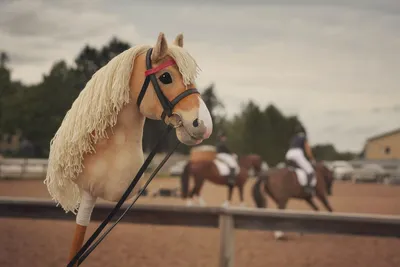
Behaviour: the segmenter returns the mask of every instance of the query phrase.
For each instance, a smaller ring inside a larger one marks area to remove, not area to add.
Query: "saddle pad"
[[[221,176],[228,176],[230,174],[230,170],[228,165],[225,163],[217,159],[214,159],[213,161],[217,168],[220,175]],[[237,166],[235,169],[235,175],[238,175],[240,170],[239,169]]]
[[[301,186],[306,186],[307,184],[307,175],[305,171],[299,168],[295,168],[295,172],[299,183]],[[316,180],[315,175],[312,179],[311,184],[311,186],[316,186]]]

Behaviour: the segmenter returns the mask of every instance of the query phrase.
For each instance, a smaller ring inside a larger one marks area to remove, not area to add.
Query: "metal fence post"
[[[219,267],[234,267],[234,221],[232,215],[222,213],[219,218],[220,236],[220,262]]]

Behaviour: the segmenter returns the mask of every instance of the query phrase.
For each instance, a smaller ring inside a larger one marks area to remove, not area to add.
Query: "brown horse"
[[[317,211],[319,210],[314,201],[312,196],[305,193],[298,180],[297,175],[293,167],[287,167],[279,169],[271,169],[260,174],[253,186],[252,191],[253,200],[258,208],[266,208],[267,206],[266,199],[261,191],[263,189],[274,201],[277,205],[279,209],[285,209],[288,201],[291,198],[303,199],[310,205],[313,210]],[[323,204],[329,212],[332,212],[333,210],[326,196],[332,194],[333,174],[323,163],[319,162],[314,165],[317,182],[315,188],[316,196]],[[274,234],[276,239],[282,239],[285,234],[281,231],[275,231]]]
[[[264,190],[276,203],[279,209],[285,209],[288,201],[291,198],[303,199],[311,206],[313,210],[318,210],[318,208],[314,202],[312,196],[305,193],[298,180],[297,175],[292,166],[279,169],[271,169],[259,175],[252,189],[252,195],[257,207],[262,208],[266,208],[266,200],[262,193],[261,194],[262,184]],[[331,195],[332,191],[333,178],[333,174],[323,163],[319,162],[315,164],[315,170],[317,182],[315,187],[316,191],[316,197],[321,201],[328,211],[332,212],[333,211],[326,195]]]
[[[249,176],[249,171],[252,167],[257,177],[262,170],[266,171],[268,167],[259,155],[254,154],[251,154],[238,157],[238,162],[240,167],[240,171],[235,180],[235,184],[231,186],[227,185],[228,178],[220,174],[216,164],[212,161],[203,161],[193,162],[189,161],[184,168],[184,170],[181,176],[181,197],[185,199],[189,198],[186,205],[191,205],[193,197],[197,197],[200,205],[205,205],[205,201],[201,198],[200,193],[205,180],[208,180],[217,185],[226,185],[228,188],[228,200],[223,203],[228,206],[232,198],[233,187],[237,186],[238,187],[241,205],[244,205],[243,188]],[[194,188],[189,192],[189,178],[192,174],[194,178]]]

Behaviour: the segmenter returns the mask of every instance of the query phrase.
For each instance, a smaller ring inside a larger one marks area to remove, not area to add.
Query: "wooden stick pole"
[[[76,224],[75,231],[69,255],[69,262],[73,259],[77,253],[81,248],[83,244],[87,227],[89,225],[92,212],[94,208],[96,200],[96,197],[94,197],[87,192],[83,191],[80,204],[76,218]]]
[[[71,261],[74,257],[78,251],[79,251],[83,244],[84,239],[87,227],[82,225],[76,224],[75,232],[71,247],[69,257],[69,261]]]

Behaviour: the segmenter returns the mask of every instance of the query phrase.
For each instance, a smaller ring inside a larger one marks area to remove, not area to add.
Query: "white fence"
[[[26,179],[33,178],[40,178],[45,176],[47,171],[47,159],[23,158],[9,158],[0,160],[0,178],[22,178]]]
[[[1,159],[0,157],[0,178],[14,178],[30,179],[41,178],[45,177],[47,171],[48,159],[28,158],[11,158]],[[160,170],[159,174],[169,174],[169,169],[179,161],[184,161],[188,160],[188,156],[180,154],[173,154]],[[164,158],[165,154],[156,154],[156,155],[150,165],[149,170],[152,170]],[[252,170],[250,170],[249,175],[253,176]],[[183,172],[183,164],[181,169],[178,170]],[[147,155],[145,153],[145,158]]]
[[[48,159],[26,158],[11,158],[1,159],[0,157],[0,178],[23,178],[21,179],[40,178],[45,177],[47,171]],[[182,160],[186,160],[188,156],[176,153],[170,157],[170,158],[161,169],[159,173],[162,174],[162,173],[167,174],[169,173],[169,168],[177,162]],[[154,158],[150,165],[149,171],[156,166],[161,162],[165,155],[166,154],[157,154]],[[147,157],[147,153],[143,156]]]
[[[265,209],[247,208],[194,207],[158,205],[143,205],[137,204],[125,215],[123,222],[128,223],[162,225],[176,225],[196,227],[219,228],[220,232],[220,267],[234,267],[234,229],[261,230],[279,230],[291,232],[314,233],[390,237],[400,238],[400,216],[366,215],[343,213],[309,212],[273,211]],[[11,218],[24,218],[44,220],[76,220],[72,213],[66,214],[60,207],[56,207],[54,201],[39,199],[27,198],[23,199],[13,198],[0,198],[0,217]],[[97,203],[92,215],[92,221],[103,221],[115,205],[109,203]],[[114,217],[118,218],[129,204],[124,204]]]
[[[48,161],[47,159],[27,158],[8,158],[6,159],[0,159],[0,178],[22,178],[26,179],[33,178],[40,178],[45,176],[47,171],[47,165]],[[355,168],[359,168],[366,164],[371,163],[377,164],[381,166],[393,176],[400,176],[400,160],[353,160],[348,162]],[[161,169],[160,173],[168,174],[171,167],[179,161],[186,160],[188,159],[188,156],[175,153],[171,157]],[[163,158],[165,154],[157,154],[149,167],[152,168],[158,164]]]

